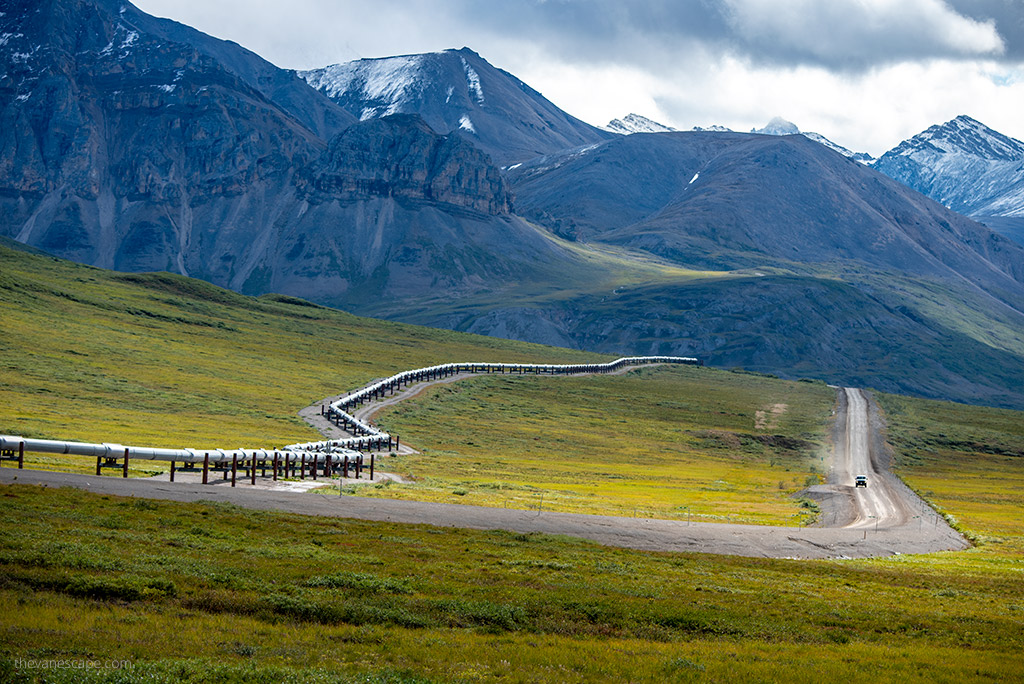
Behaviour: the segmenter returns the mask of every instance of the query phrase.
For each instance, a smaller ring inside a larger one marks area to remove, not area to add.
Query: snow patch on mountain
[[[712,125],[707,127],[695,126],[690,130],[696,132],[734,132],[729,128],[724,126],[718,125]]]
[[[602,129],[610,132],[625,135],[637,133],[651,133],[674,132],[678,129],[661,124],[641,115],[631,113],[621,119],[613,119]]]
[[[367,60],[338,64],[315,70],[299,71],[298,75],[305,80],[314,88],[322,91],[330,98],[354,91],[358,92],[364,99],[384,104],[382,112],[375,109],[373,116],[384,116],[398,112],[403,102],[414,92],[419,79],[419,73],[426,55],[411,55]],[[366,113],[370,108],[362,110]]]
[[[467,131],[472,133],[476,133],[476,130],[472,122],[472,121],[468,115],[463,115],[460,119],[459,124],[459,128]]]
[[[464,57],[460,56],[460,59],[467,77],[467,84],[470,92],[481,106],[484,105],[484,96],[478,73],[469,64]]]

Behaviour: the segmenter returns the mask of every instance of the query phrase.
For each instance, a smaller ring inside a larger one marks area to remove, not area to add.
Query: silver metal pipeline
[[[194,464],[202,464],[208,457],[210,465],[223,465],[232,463],[236,458],[240,462],[247,463],[272,460],[275,453],[282,462],[286,457],[290,460],[301,459],[304,455],[310,464],[315,457],[318,463],[324,463],[330,457],[332,466],[343,464],[346,457],[351,461],[359,457],[359,452],[339,448],[333,451],[297,449],[236,449],[232,450],[216,449],[198,449],[190,448],[176,449],[130,446],[108,443],[101,444],[37,439],[6,435],[0,435],[0,449],[11,451],[21,448],[25,451],[39,453],[66,454],[114,459],[122,459],[127,451],[130,459],[166,461],[178,461]]]
[[[610,363],[574,364],[537,364],[515,363],[510,364],[477,362],[444,364],[406,371],[373,383],[330,404],[327,413],[348,425],[360,435],[350,438],[290,445],[280,449],[177,449],[130,446],[113,443],[89,443],[26,438],[18,436],[0,435],[0,450],[9,451],[19,450],[40,453],[69,454],[111,459],[133,458],[146,460],[177,461],[193,464],[207,462],[213,465],[222,465],[238,461],[244,463],[268,462],[276,455],[280,459],[301,460],[304,455],[309,463],[325,463],[329,457],[332,467],[356,460],[361,456],[359,449],[391,442],[391,436],[344,410],[399,387],[434,377],[448,376],[460,373],[487,373],[502,372],[574,374],[609,372],[625,366],[667,363],[699,365],[699,360],[689,357],[659,356],[623,357]]]
[[[442,364],[403,372],[375,382],[347,395],[328,405],[326,413],[344,425],[351,425],[353,433],[361,436],[343,439],[288,445],[288,449],[320,450],[328,448],[357,449],[369,439],[391,442],[391,435],[358,418],[345,410],[381,395],[386,391],[432,377],[448,376],[460,373],[471,373],[478,374],[499,372],[544,373],[565,375],[610,372],[626,366],[669,363],[673,364],[702,365],[698,359],[691,357],[663,356],[636,356],[622,358],[606,363],[572,364],[543,364],[472,362]]]

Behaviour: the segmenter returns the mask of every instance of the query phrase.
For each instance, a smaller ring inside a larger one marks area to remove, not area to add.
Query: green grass
[[[921,400],[882,394],[879,398],[890,426],[890,436],[896,450],[895,469],[907,483],[942,512],[988,554],[998,557],[1024,558],[1024,416],[1023,412]]]
[[[0,316],[5,330],[0,340],[0,432],[29,437],[173,447],[271,447],[320,437],[297,417],[298,410],[318,400],[402,370],[445,362],[477,358],[542,362],[568,362],[608,358],[586,353],[359,318],[287,297],[249,298],[197,281],[170,274],[120,274],[0,247]],[[94,467],[88,459],[41,457],[32,464],[51,468],[72,463],[83,471]],[[139,463],[139,474],[159,466]]]
[[[796,525],[809,519],[809,512],[793,496],[826,471],[827,431],[835,393],[821,383],[792,382],[696,367],[643,368],[623,376],[548,378],[508,376],[478,378],[430,388],[417,397],[385,410],[378,419],[385,428],[421,450],[420,454],[383,459],[378,467],[416,478],[412,485],[385,484],[360,490],[363,495],[614,515]]]
[[[31,437],[156,446],[208,448],[273,447],[320,437],[297,418],[297,410],[320,399],[404,369],[457,360],[569,362],[603,356],[359,318],[287,297],[248,298],[198,281],[168,274],[119,274],[0,247],[0,312],[14,334],[0,340],[0,432]],[[416,476],[414,484],[359,488],[359,494],[499,506],[651,517],[789,524],[808,522],[813,516],[792,496],[820,473],[833,393],[819,383],[795,383],[706,369],[645,369],[627,376],[571,378],[482,378],[430,389],[421,400],[402,405],[382,418],[383,424],[424,450],[418,457],[385,459],[380,468]],[[28,467],[93,472],[94,459],[32,454]],[[144,477],[167,469],[163,462],[133,461],[130,474]]]
[[[207,667],[228,680],[321,681],[405,680],[454,681],[671,681],[699,677],[712,681],[763,680],[816,681],[836,675],[852,681],[958,681],[979,676],[1010,681],[1022,674],[1024,591],[1018,564],[971,564],[965,571],[950,562],[957,554],[938,554],[938,558],[811,562],[636,552],[556,536],[453,530],[244,510],[229,505],[156,502],[16,485],[1,488],[0,508],[5,524],[0,534],[0,649],[7,659],[126,659],[136,668],[131,676],[161,681],[211,681]],[[37,681],[71,681],[68,674]]]

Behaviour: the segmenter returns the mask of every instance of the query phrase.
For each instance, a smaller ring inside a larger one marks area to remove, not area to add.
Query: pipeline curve
[[[393,443],[391,435],[345,411],[412,383],[460,374],[506,373],[563,375],[607,373],[629,366],[656,364],[702,365],[698,359],[687,357],[663,356],[624,357],[604,364],[545,364],[468,362],[443,364],[401,372],[345,395],[325,408],[325,416],[356,436],[345,439],[293,444],[280,449],[267,448],[207,449],[183,448],[179,449],[124,445],[115,443],[91,443],[37,439],[11,435],[0,435],[0,451],[22,455],[26,451],[38,453],[65,454],[95,457],[111,463],[135,459],[221,466],[262,467],[280,462],[309,464],[314,471],[322,465],[326,468],[325,474],[329,475],[332,469],[340,467],[347,471],[349,461],[362,467],[361,450],[377,450],[390,447]]]

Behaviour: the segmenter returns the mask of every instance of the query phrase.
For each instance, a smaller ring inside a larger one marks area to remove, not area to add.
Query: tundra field
[[[1024,416],[1018,412],[876,394],[888,422],[897,473],[976,544],[968,551],[862,560],[796,561],[630,551],[559,536],[456,530],[246,510],[222,503],[170,503],[16,484],[0,487],[0,650],[0,680],[29,682],[226,681],[296,682],[545,681],[907,681],[1020,680],[1024,669]],[[118,274],[0,247],[0,433],[157,446],[273,446],[316,437],[295,413],[312,402],[404,369],[455,360],[561,362],[602,359],[597,355],[368,320],[281,297],[248,298],[179,276]],[[435,387],[378,415],[379,422],[421,452],[383,458],[381,466],[411,481],[345,489],[350,494],[650,517],[794,525],[814,521],[814,508],[798,492],[825,475],[835,392],[819,382],[795,382],[706,368],[650,368],[624,375],[569,378],[483,377]],[[93,460],[30,455],[29,468],[92,471]],[[45,667],[58,663],[128,661],[124,669]],[[162,464],[135,461],[132,476],[152,475]]]

